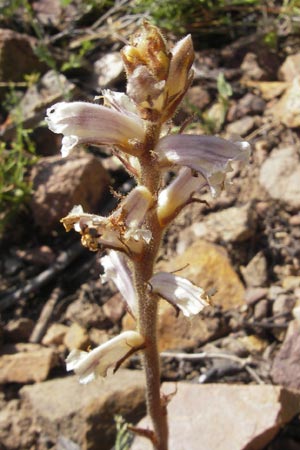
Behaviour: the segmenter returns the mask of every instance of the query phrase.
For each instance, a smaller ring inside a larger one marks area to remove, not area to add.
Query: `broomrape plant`
[[[68,370],[74,370],[82,383],[87,383],[99,376],[106,376],[109,368],[116,370],[125,359],[137,351],[142,351],[147,389],[147,409],[153,425],[153,430],[135,430],[151,440],[155,450],[168,450],[167,400],[160,395],[160,368],[157,344],[158,299],[163,298],[188,317],[198,314],[209,302],[209,297],[203,290],[182,277],[164,272],[155,272],[155,264],[163,234],[170,223],[189,202],[197,201],[195,194],[208,187],[214,197],[223,189],[232,161],[248,161],[250,147],[246,141],[229,142],[218,137],[181,134],[170,134],[168,125],[192,81],[194,53],[191,37],[187,36],[169,50],[164,38],[155,26],[145,22],[140,30],[121,51],[127,77],[127,94],[103,90],[103,105],[82,102],[58,103],[47,110],[47,120],[51,130],[64,135],[62,142],[62,154],[66,157],[77,144],[105,144],[113,147],[129,174],[135,178],[137,184],[108,217],[85,213],[81,206],[76,206],[62,221],[67,231],[73,229],[81,235],[82,244],[93,251],[106,249],[107,254],[100,259],[105,271],[102,281],[112,280],[120,291],[127,303],[129,311],[136,320],[136,330],[124,332],[89,352],[72,351],[66,361]],[[169,168],[178,173],[168,185],[164,184],[164,174]]]

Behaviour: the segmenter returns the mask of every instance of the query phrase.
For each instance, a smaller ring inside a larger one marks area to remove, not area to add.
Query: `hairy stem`
[[[157,342],[157,328],[158,300],[157,296],[153,294],[149,288],[149,279],[152,277],[155,263],[160,245],[162,236],[162,230],[157,219],[156,209],[155,207],[148,211],[145,221],[146,228],[151,231],[152,235],[151,243],[145,247],[142,253],[137,260],[133,261],[134,265],[134,279],[139,303],[138,330],[145,338],[146,347],[143,353],[145,376],[146,374],[146,387],[147,409],[152,421],[154,430],[154,448],[157,450],[168,450],[168,431],[166,405],[162,401],[160,395],[160,363]],[[141,171],[141,183],[148,188],[156,201],[160,183],[160,171],[157,165],[156,157],[152,150],[154,149],[160,134],[160,124],[148,123],[144,148],[144,154],[140,157]]]

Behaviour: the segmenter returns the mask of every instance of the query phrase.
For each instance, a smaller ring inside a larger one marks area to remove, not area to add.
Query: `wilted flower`
[[[182,311],[184,315],[188,317],[199,313],[204,307],[209,305],[209,300],[207,295],[204,290],[196,286],[186,279],[166,272],[158,272],[150,279],[149,284],[151,285],[152,291],[168,301],[174,306]]]
[[[127,303],[130,310],[134,317],[137,317],[137,304],[136,293],[133,284],[132,275],[127,263],[125,256],[119,252],[115,251],[109,251],[107,255],[99,259],[104,269],[104,273],[101,277],[102,282],[106,282],[112,280],[116,286]]]
[[[133,114],[127,115],[102,105],[98,105],[85,102],[60,102],[47,109],[47,116],[46,120],[50,129],[54,132],[63,134],[61,153],[66,157],[77,144],[92,144],[99,145],[104,144],[117,146],[120,150],[133,155],[137,155],[140,151],[142,143],[144,139],[144,130],[142,121],[138,117]]]
[[[185,166],[201,174],[207,181],[213,196],[217,195],[223,187],[226,175],[226,173],[232,170],[230,162],[235,161],[248,161],[250,153],[250,145],[245,141],[239,141],[233,142],[214,136],[190,135],[180,135],[168,135],[159,140],[158,144],[155,150],[157,153],[162,167],[169,167],[173,165]]]
[[[85,213],[80,205],[74,207],[70,213],[66,217],[61,220],[67,231],[73,229],[82,235],[82,244],[93,251],[97,251],[100,247],[105,247],[122,251],[126,253],[132,252],[137,254],[142,248],[145,243],[149,243],[152,235],[149,230],[142,228],[142,222],[147,211],[152,205],[153,201],[152,196],[146,187],[142,186],[138,186],[132,190],[124,200],[120,203],[118,207],[110,216],[106,217]]]
[[[126,331],[117,336],[105,343],[88,352],[77,350],[72,350],[66,360],[66,365],[67,371],[74,370],[79,377],[81,383],[86,384],[92,381],[99,376],[105,377],[109,368],[112,367],[116,368],[129,356],[136,351],[142,348],[144,344],[144,339],[137,331]]]

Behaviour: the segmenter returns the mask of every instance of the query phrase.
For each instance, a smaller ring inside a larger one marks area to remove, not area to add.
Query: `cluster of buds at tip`
[[[194,53],[191,37],[187,35],[170,50],[159,29],[145,21],[141,29],[121,52],[127,77],[127,94],[103,90],[103,105],[84,102],[59,102],[47,110],[47,122],[53,132],[63,134],[61,154],[66,157],[74,147],[81,144],[108,145],[124,165],[125,169],[135,178],[136,185],[126,197],[122,198],[115,210],[106,217],[83,211],[81,206],[75,206],[62,222],[68,232],[72,229],[81,234],[82,244],[93,251],[107,250],[107,254],[100,259],[103,269],[102,282],[112,281],[122,294],[130,313],[137,321],[139,331],[126,332],[89,352],[72,351],[67,360],[67,369],[76,371],[84,384],[98,376],[105,376],[109,367],[117,368],[124,359],[147,344],[139,320],[143,307],[141,298],[136,289],[139,265],[147,265],[152,268],[143,284],[144,294],[156,302],[161,298],[166,300],[187,317],[197,314],[211,302],[204,290],[182,277],[164,272],[153,273],[153,266],[164,230],[187,204],[197,200],[196,196],[204,189],[208,189],[214,197],[226,186],[226,174],[232,170],[231,164],[235,161],[247,162],[250,152],[250,145],[244,141],[229,141],[219,137],[184,134],[163,134],[163,125],[171,119],[192,81]],[[163,183],[165,170],[172,170],[176,174],[169,184]]]

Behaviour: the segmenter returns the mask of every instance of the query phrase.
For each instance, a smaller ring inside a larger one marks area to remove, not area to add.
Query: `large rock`
[[[300,208],[300,185],[299,181],[300,177],[300,164],[298,150],[294,145],[273,150],[268,158],[261,167],[259,179],[260,183],[266,190],[273,199],[280,200],[287,203],[291,207],[296,208]]]
[[[53,443],[57,442],[59,436],[63,436],[79,444],[81,450],[110,450],[114,442],[115,429],[114,414],[120,414],[125,417],[128,422],[137,422],[145,412],[144,401],[144,377],[142,372],[121,369],[115,374],[105,379],[100,379],[86,385],[79,384],[77,377],[73,376],[49,381],[21,388],[20,394],[24,403],[32,413],[32,417],[40,428],[40,439],[46,438]]]
[[[9,345],[2,347],[0,359],[0,383],[25,383],[38,382],[46,380],[50,371],[57,363],[57,356],[53,349],[43,347],[39,345],[31,344],[18,344],[16,345]]]
[[[31,205],[34,221],[41,229],[44,233],[59,226],[60,219],[67,215],[74,205],[81,204],[86,212],[93,212],[97,213],[102,196],[108,184],[109,178],[99,159],[91,155],[85,154],[81,155],[73,155],[64,159],[59,156],[42,158],[33,169],[32,173],[33,187],[33,196],[31,201]]]
[[[299,358],[300,346],[300,332],[299,323],[295,320],[290,322],[287,334],[284,341],[274,359],[271,374],[274,383],[282,385],[289,388],[300,389],[300,362]]]
[[[300,412],[300,393],[269,385],[230,385],[214,384],[200,385],[185,383],[177,383],[176,392],[168,406],[169,429],[170,429],[169,446],[171,450],[261,450],[268,444],[284,425]],[[152,450],[152,445],[144,438],[136,438],[130,450]],[[163,392],[174,392],[174,383],[165,383],[162,388]],[[143,428],[149,426],[149,421],[144,419],[137,425]]]
[[[283,80],[288,82],[292,82],[294,78],[298,75],[299,75],[300,61],[300,53],[295,53],[297,54],[290,55],[286,58],[284,62],[279,69],[278,74],[279,74],[279,78]]]

